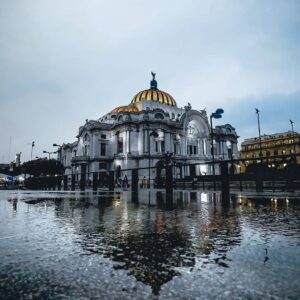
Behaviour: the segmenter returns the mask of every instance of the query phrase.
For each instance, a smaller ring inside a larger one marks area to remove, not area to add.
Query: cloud
[[[245,98],[261,106],[266,98],[295,96],[300,89],[299,77],[300,63],[299,1],[178,1],[150,1],[139,0],[105,2],[93,0],[89,1],[69,0],[60,1],[48,0],[41,1],[31,0],[24,2],[11,0],[0,4],[0,126],[7,129],[1,133],[0,158],[7,159],[7,146],[9,135],[13,137],[12,154],[23,150],[34,137],[37,141],[36,153],[40,154],[42,150],[49,150],[53,142],[72,141],[85,119],[96,119],[117,106],[129,103],[136,92],[149,86],[150,71],[156,71],[159,88],[172,94],[181,107],[190,101],[195,108],[212,110],[221,105],[226,110],[238,111],[245,106]],[[233,119],[227,121],[235,126],[240,133],[247,127],[249,134],[256,129],[252,120],[247,122]],[[279,131],[283,127],[278,123],[274,130]],[[272,101],[267,101],[268,105],[272,108]],[[274,118],[282,119],[275,113]],[[25,154],[24,159],[30,158]]]

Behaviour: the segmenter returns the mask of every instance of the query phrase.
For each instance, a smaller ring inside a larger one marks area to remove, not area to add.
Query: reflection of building
[[[66,174],[116,171],[116,177],[124,176],[126,172],[120,172],[125,169],[155,167],[159,161],[164,158],[165,152],[174,153],[172,158],[178,165],[176,172],[177,177],[193,176],[211,172],[207,165],[197,166],[179,167],[180,163],[197,163],[211,160],[211,142],[209,121],[205,110],[194,110],[189,103],[185,108],[178,108],[175,100],[171,95],[158,89],[154,73],[149,89],[140,92],[136,94],[129,105],[120,106],[96,120],[86,120],[85,124],[79,128],[76,142],[69,144],[64,144],[60,150],[59,156],[66,169]],[[231,125],[227,124],[223,126],[217,126],[214,130],[214,143],[216,160],[223,159],[237,153],[237,134]],[[148,175],[147,170],[142,170],[139,176]],[[154,169],[151,173],[151,179],[157,175]]]
[[[300,153],[300,134],[292,131],[287,132],[261,136],[261,140],[262,156],[264,157],[280,155],[289,155],[295,153]],[[246,139],[241,143],[240,158],[260,158],[260,141],[258,137]],[[276,158],[268,160],[269,167],[278,168],[283,168],[287,166],[291,160],[291,156],[284,159],[280,158]],[[241,171],[244,171],[247,166],[250,162],[246,162],[244,166],[243,164]],[[300,163],[300,157],[297,157],[297,163]]]
[[[55,212],[56,216],[55,220],[63,219],[66,224],[71,222],[71,228],[76,230],[76,240],[85,251],[89,251],[94,254],[98,253],[114,261],[114,269],[126,270],[139,281],[151,287],[154,295],[158,295],[162,286],[180,274],[179,268],[193,268],[199,256],[202,262],[217,264],[223,267],[228,267],[227,252],[233,247],[240,244],[241,227],[239,221],[239,214],[229,212],[227,208],[221,205],[221,194],[198,192],[175,192],[172,208],[167,203],[169,199],[165,193],[150,190],[151,198],[156,205],[146,206],[142,205],[138,206],[130,200],[132,196],[132,192],[126,192],[102,195],[91,194],[82,201],[65,200],[57,202]],[[146,197],[141,196],[138,201],[142,204]],[[76,194],[78,200],[83,196]]]

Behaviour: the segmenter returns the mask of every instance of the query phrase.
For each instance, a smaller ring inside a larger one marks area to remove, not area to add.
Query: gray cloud
[[[250,104],[272,109],[272,99],[286,108],[283,115],[274,114],[272,121],[274,131],[284,131],[282,119],[289,118],[288,104],[296,102],[288,95],[296,95],[300,89],[299,77],[300,63],[299,1],[142,1],[76,1],[30,0],[21,2],[12,0],[0,3],[0,123],[1,133],[0,160],[8,160],[8,137],[12,137],[11,160],[14,153],[22,151],[26,160],[30,157],[30,141],[36,140],[35,155],[41,155],[42,150],[51,150],[53,142],[73,141],[79,127],[86,118],[95,119],[119,105],[129,103],[136,92],[149,86],[151,70],[157,71],[158,87],[171,93],[181,107],[189,101],[196,108],[206,108],[209,112],[221,105],[231,118],[224,117],[222,121],[231,122],[243,136],[256,133],[256,126],[251,119],[238,116],[247,98],[248,115],[254,115]],[[295,117],[296,130],[299,118]],[[277,101],[281,96],[286,102]]]

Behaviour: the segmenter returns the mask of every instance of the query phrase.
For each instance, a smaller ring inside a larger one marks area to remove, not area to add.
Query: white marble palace
[[[151,183],[158,175],[159,165],[165,158],[167,153],[172,153],[172,162],[174,166],[174,176],[178,178],[211,174],[211,166],[204,163],[212,160],[210,125],[206,110],[194,110],[189,104],[183,108],[178,108],[174,98],[169,94],[158,89],[155,73],[152,73],[153,78],[150,84],[150,88],[136,94],[129,105],[120,106],[96,120],[88,120],[80,128],[75,142],[62,145],[59,150],[59,158],[65,167],[65,175],[76,174],[86,174],[87,179],[92,179],[91,172],[107,173],[114,170],[116,179],[126,176],[130,179],[131,173],[126,169],[137,168],[144,168],[139,171],[139,177],[148,179],[150,174]],[[237,135],[235,129],[229,124],[213,127],[213,140],[215,161],[231,158],[237,154]],[[200,162],[204,164],[198,165],[186,165]],[[147,170],[150,166],[152,171]],[[218,173],[218,167],[215,172]]]

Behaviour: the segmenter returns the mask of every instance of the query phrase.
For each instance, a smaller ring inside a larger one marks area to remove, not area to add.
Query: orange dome
[[[130,106],[121,106],[117,107],[111,111],[113,112],[111,113],[118,113],[127,112],[132,113],[139,112],[138,108],[136,106],[132,106],[128,105]]]

